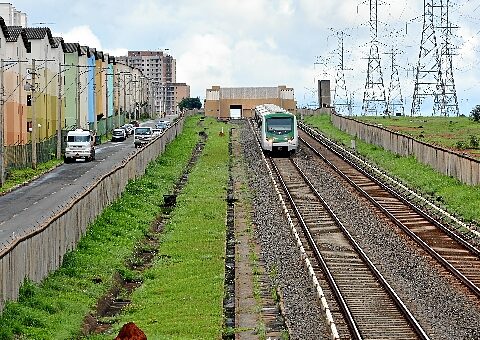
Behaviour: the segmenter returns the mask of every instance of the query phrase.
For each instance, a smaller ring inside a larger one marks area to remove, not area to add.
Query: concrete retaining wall
[[[163,153],[167,144],[171,142],[183,129],[184,118],[182,117],[160,137],[148,145],[144,147],[92,184],[83,194],[59,208],[57,213],[42,223],[30,233],[13,238],[10,244],[0,250],[0,313],[3,309],[6,301],[17,299],[20,287],[26,278],[38,282],[45,278],[50,272],[59,268],[66,252],[75,248],[79,240],[86,232],[87,228],[103,210],[107,206],[121,195],[129,180],[137,178],[143,175],[149,163]]]
[[[476,185],[480,183],[480,162],[472,158],[443,148],[425,143],[375,125],[360,122],[352,118],[332,114],[332,122],[335,127],[368,143],[374,144],[402,156],[408,156],[412,155],[420,162],[427,165],[444,174],[458,179],[462,182],[469,185]]]

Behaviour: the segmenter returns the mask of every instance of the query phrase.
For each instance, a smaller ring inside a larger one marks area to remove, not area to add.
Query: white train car
[[[256,107],[255,110],[255,117],[260,133],[261,146],[264,151],[277,152],[285,152],[294,153],[298,147],[298,141],[297,120],[295,115],[276,105],[272,104],[264,104]]]

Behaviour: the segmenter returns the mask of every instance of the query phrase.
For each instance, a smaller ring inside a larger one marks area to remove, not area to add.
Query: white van
[[[65,154],[64,157],[64,162],[68,163],[73,160],[81,158],[85,159],[87,161],[91,161],[95,159],[95,135],[92,131],[80,129],[76,129],[68,132],[67,134]]]
[[[141,147],[149,143],[153,138],[153,132],[151,127],[147,127],[143,126],[141,127],[135,127],[134,130],[134,144],[135,148]]]

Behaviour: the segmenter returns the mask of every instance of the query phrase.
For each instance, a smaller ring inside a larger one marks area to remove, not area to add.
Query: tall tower
[[[345,80],[345,76],[344,71],[345,71],[344,58],[344,32],[337,32],[338,44],[338,50],[339,62],[337,68],[335,82],[334,98],[333,102],[336,112],[343,114],[346,113],[351,114],[351,103],[348,97],[348,93]]]
[[[440,0],[440,27],[442,34],[440,53],[441,57],[441,69],[443,73],[444,95],[444,107],[446,116],[459,116],[459,110],[453,73],[453,66],[452,57],[454,54],[452,50],[451,43],[452,28],[458,28],[452,26],[450,21],[449,14],[450,0]]]
[[[392,52],[386,53],[391,55],[391,74],[390,81],[387,98],[387,109],[390,115],[399,116],[404,116],[404,103],[402,95],[399,74],[398,70],[398,66],[395,61],[395,56],[401,52],[392,48]]]
[[[423,26],[419,56],[416,72],[416,76],[411,111],[412,116],[420,114],[422,103],[427,99],[433,99],[433,110],[432,115],[444,115],[444,87],[442,75],[440,53],[437,42],[435,31],[434,16],[435,0],[424,0]]]
[[[364,114],[386,114],[386,109],[385,90],[383,80],[381,65],[378,46],[378,0],[369,0],[370,8],[370,18],[369,22],[371,35],[370,48],[368,59],[367,75],[364,93],[362,112]]]

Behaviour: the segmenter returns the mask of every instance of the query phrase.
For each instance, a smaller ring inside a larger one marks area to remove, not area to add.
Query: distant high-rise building
[[[163,51],[128,51],[128,57],[116,57],[116,61],[123,63],[127,65],[141,70],[143,75],[148,78],[151,85],[149,91],[150,105],[153,113],[158,113],[162,115],[175,113],[177,109],[175,99],[176,69],[176,61],[171,55],[167,54]]]
[[[4,20],[4,21],[7,26],[18,26],[27,27],[27,17],[26,13],[24,13],[15,9],[15,8],[12,4],[8,3],[0,3],[0,15]]]
[[[173,87],[174,91],[174,98],[175,106],[178,110],[177,104],[181,102],[183,98],[190,98],[190,86],[185,83],[172,83],[171,86]]]

